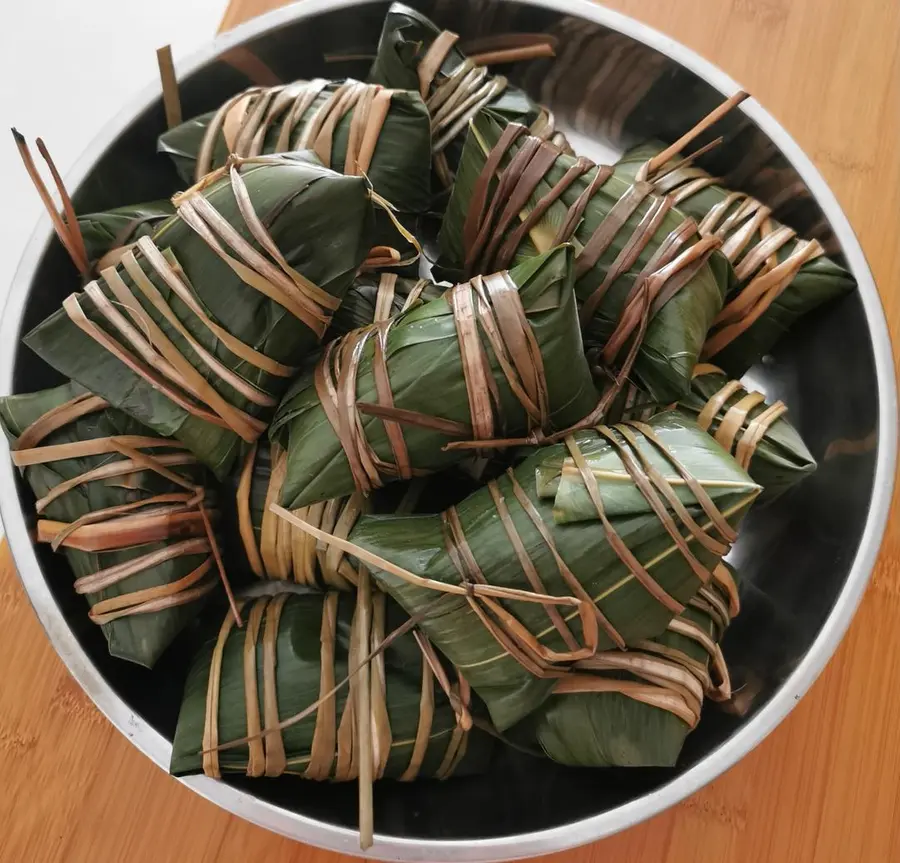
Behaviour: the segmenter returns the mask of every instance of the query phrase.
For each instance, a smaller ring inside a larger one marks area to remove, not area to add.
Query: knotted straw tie
[[[506,77],[490,75],[486,65],[554,56],[554,42],[546,37],[529,34],[508,34],[495,44],[482,43],[483,52],[465,59],[447,75],[440,71],[459,39],[458,34],[444,30],[435,39],[418,63],[419,88],[432,120],[432,146],[436,171],[446,187],[452,184],[453,176],[446,159],[445,150],[454,139],[463,132],[478,113],[505,92],[509,83]],[[531,132],[554,146],[558,152],[571,151],[564,135],[557,132],[554,114],[544,107],[531,128]]]

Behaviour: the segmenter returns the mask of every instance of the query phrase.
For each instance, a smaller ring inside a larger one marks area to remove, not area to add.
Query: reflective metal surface
[[[743,717],[708,709],[675,770],[576,771],[506,752],[486,778],[419,784],[382,783],[376,789],[376,858],[411,860],[501,860],[550,852],[603,837],[648,818],[704,785],[747,753],[786,715],[832,655],[863,593],[882,537],[891,494],[896,450],[896,399],[890,345],[878,296],[855,236],[824,181],[785,131],[752,99],[727,120],[728,145],[712,153],[710,168],[775,207],[781,219],[823,240],[844,257],[859,282],[859,292],[803,322],[787,344],[750,373],[755,384],[784,399],[821,469],[788,496],[751,516],[734,555],[745,581],[743,612],[727,635],[725,652],[743,692]],[[563,40],[558,58],[524,70],[518,81],[551,106],[587,155],[609,157],[650,134],[672,140],[738,86],[707,62],[649,28],[586,1],[543,0],[530,3],[441,0],[412,4],[466,36],[513,29],[557,32]],[[30,543],[31,501],[5,457],[0,460],[0,498],[3,520],[23,583],[54,646],[98,707],[150,758],[166,767],[185,668],[177,644],[152,673],[109,658],[102,637],[73,591],[65,562]],[[284,78],[365,74],[365,66],[324,64],[323,53],[373,51],[388,3],[306,0],[240,27],[179,68],[186,117],[209,109],[248,82],[216,56],[244,43]],[[82,211],[174,193],[178,184],[167,159],[152,156],[165,119],[154,85],[102,133],[67,179]],[[218,783],[198,777],[187,781],[196,791],[243,817],[306,842],[350,853],[357,852],[355,787],[287,781]],[[0,384],[3,393],[33,390],[58,382],[54,374],[18,343],[20,335],[49,313],[77,284],[76,274],[43,218],[23,258],[1,323]]]

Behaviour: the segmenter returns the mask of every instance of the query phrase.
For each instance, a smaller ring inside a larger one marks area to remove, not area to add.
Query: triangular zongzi
[[[11,443],[13,461],[21,470],[37,498],[37,540],[64,551],[76,577],[75,590],[88,600],[91,621],[101,626],[112,655],[151,667],[183,628],[197,616],[203,600],[218,584],[213,535],[207,525],[217,517],[214,497],[202,490],[208,476],[195,457],[176,441],[163,438],[72,382],[50,390],[0,398],[0,422]]]
[[[480,110],[489,105],[505,122],[517,122],[529,126],[534,134],[550,140],[561,149],[569,147],[564,137],[556,131],[554,118],[549,110],[535,103],[521,90],[511,85],[504,76],[490,74],[486,65],[499,59],[498,54],[467,57],[459,47],[457,35],[441,29],[421,13],[401,3],[394,3],[388,11],[375,60],[368,77],[371,82],[389,87],[418,91],[422,96],[432,117],[432,144],[436,170],[444,186],[451,186],[468,123]]]
[[[393,602],[380,592],[372,592],[369,630],[362,634],[356,593],[281,593],[248,601],[241,610],[248,624],[240,630],[226,617],[217,636],[202,648],[190,669],[174,739],[170,771],[179,776],[201,772],[217,778],[226,773],[239,772],[255,778],[292,774],[316,780],[351,781],[360,775],[363,743],[356,727],[362,697],[367,694],[372,708],[366,724],[372,736],[373,778],[390,777],[408,781],[420,776],[441,778],[485,770],[492,750],[492,738],[472,726],[472,698],[467,682],[444,668],[433,649],[419,633],[408,632],[395,639],[373,658],[367,675],[354,675],[330,697],[325,697],[408,619]],[[287,721],[318,703],[311,713],[276,733],[259,736],[261,731]],[[216,748],[255,734],[253,741],[222,750]],[[362,685],[366,676],[371,684],[365,694]]]
[[[718,702],[731,698],[730,677],[720,646],[727,625],[740,608],[735,580],[725,563],[715,568],[712,579],[658,637],[640,642],[627,651],[606,651],[575,665],[575,671],[556,682],[553,696],[509,733],[511,739],[521,744],[539,746],[550,759],[569,766],[674,767],[687,734],[697,726],[705,697]]]
[[[253,87],[227,100],[218,110],[191,119],[160,135],[158,150],[171,156],[183,178],[189,183],[198,182],[208,172],[224,165],[230,154],[246,157],[311,149],[325,166],[345,174],[367,177],[376,193],[391,203],[402,219],[427,212],[431,201],[431,122],[426,106],[417,92],[390,89],[349,79],[343,82],[315,79],[271,87]],[[385,213],[379,213],[374,243],[388,246],[396,243],[397,232]]]
[[[630,183],[615,175],[612,167],[595,165],[590,160],[561,154],[514,124],[503,126],[489,110],[481,112],[471,125],[440,236],[442,278],[507,267],[570,239],[576,247],[576,286],[585,346],[602,368],[617,374],[631,345],[645,333],[634,363],[633,376],[662,404],[676,400],[688,392],[691,372],[698,359],[708,330],[721,309],[730,267],[716,250],[721,241],[700,235],[695,222],[675,209],[670,199],[655,195],[648,183]]]
[[[370,566],[381,587],[399,601],[484,700],[498,729],[507,729],[540,705],[554,687],[554,678],[597,651],[627,646],[660,635],[704,585],[736,536],[736,528],[761,490],[714,440],[683,415],[672,413],[655,418],[650,424],[625,424],[576,433],[564,443],[538,449],[516,468],[438,516],[361,516],[344,546]],[[304,530],[303,522],[281,509],[279,514]],[[570,486],[570,481],[582,483],[580,497]]]
[[[676,154],[659,166],[649,161],[667,149],[662,143],[649,142],[626,153],[616,166],[616,174],[629,182],[636,178],[650,182],[659,194],[670,196],[680,210],[697,220],[702,234],[723,239],[722,251],[734,266],[736,281],[712,327],[702,354],[736,379],[772,349],[784,333],[803,315],[855,288],[855,281],[848,271],[826,256],[818,241],[801,239],[793,230],[773,219],[771,209],[747,194],[729,190],[690,160]]]
[[[312,156],[290,154],[235,161],[176,199],[179,215],[165,222],[152,237],[142,237],[115,268],[109,268],[26,336],[25,343],[53,366],[161,434],[178,438],[221,478],[230,470],[244,442],[251,443],[265,431],[270,415],[302,359],[319,343],[342,296],[351,285],[371,246],[372,204],[366,178],[340,175],[321,166]]]
[[[280,405],[269,434],[288,451],[281,503],[292,509],[359,491],[365,493],[394,479],[406,479],[454,465],[473,450],[444,446],[455,442],[479,444],[566,429],[590,413],[597,398],[581,347],[572,283],[571,248],[560,247],[543,256],[531,258],[509,272],[480,277],[447,291],[442,297],[416,307],[391,320],[356,331],[328,345],[318,365],[299,377]]]
[[[732,453],[738,462],[764,490],[761,500],[769,501],[816,470],[816,462],[797,431],[786,419],[787,407],[781,400],[769,404],[762,393],[747,390],[740,382],[730,380],[722,370],[713,365],[702,363],[695,368],[690,395],[680,403],[680,408],[696,416],[699,425],[713,435],[722,446]]]

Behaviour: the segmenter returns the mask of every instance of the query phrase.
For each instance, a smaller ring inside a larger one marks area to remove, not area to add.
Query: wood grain
[[[827,671],[784,724],[735,768],[697,795],[653,820],[609,840],[550,858],[556,863],[765,863],[790,860],[794,863],[885,863],[900,857],[900,695],[892,688],[900,676],[900,523],[892,519],[872,584],[849,634]],[[0,695],[0,759],[3,765],[3,790],[0,794],[0,861],[153,863],[262,860],[341,863],[341,857],[284,840],[230,816],[185,789],[156,769],[96,712],[53,653],[29,607],[5,549],[0,554],[0,652],[6,669]],[[787,128],[823,172],[856,229],[880,287],[895,344],[900,342],[900,3],[891,0],[608,0],[607,5],[642,20],[711,59],[758,98]],[[223,29],[279,5],[279,0],[233,0],[224,17]]]

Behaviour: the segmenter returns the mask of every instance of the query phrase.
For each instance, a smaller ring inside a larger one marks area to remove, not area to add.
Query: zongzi
[[[453,684],[439,658],[420,633],[406,632],[385,645],[386,638],[407,621],[399,608],[383,594],[373,591],[365,632],[355,593],[283,593],[250,601],[241,608],[248,624],[240,630],[226,617],[216,637],[203,647],[190,669],[175,734],[170,770],[176,776],[202,772],[218,779],[223,773],[240,772],[256,778],[292,774],[316,780],[351,781],[360,775],[365,744],[356,726],[365,695],[372,704],[362,726],[368,730],[374,778],[393,777],[407,782],[421,776],[441,778],[485,770],[492,750],[492,738],[472,726],[473,697],[465,680],[459,676]],[[371,663],[367,693],[355,669],[381,647]],[[261,736],[261,731],[280,725],[281,731]],[[254,739],[226,748],[218,748],[249,737]],[[349,684],[333,690],[349,676]]]
[[[659,164],[650,161],[667,150],[664,145],[653,141],[629,151],[616,166],[616,175],[627,181],[647,181],[660,195],[669,195],[679,209],[697,220],[701,234],[722,239],[722,251],[733,265],[737,284],[730,290],[723,308],[715,320],[701,354],[737,379],[773,348],[782,335],[803,315],[853,289],[856,282],[846,270],[826,256],[819,242],[800,239],[793,230],[772,218],[772,210],[745,193],[729,190],[691,161],[676,154]]]
[[[351,285],[371,246],[372,204],[366,179],[339,175],[321,166],[312,156],[290,154],[236,160],[176,199],[178,215],[164,223],[151,237],[142,237],[117,266],[108,268],[25,337],[25,343],[51,365],[159,433],[177,437],[221,478],[229,471],[244,443],[252,443],[265,431],[270,415],[302,359],[319,343],[342,296]]]
[[[390,202],[403,219],[427,212],[431,201],[431,125],[428,112],[418,92],[389,89],[352,80],[342,82],[317,79],[272,87],[253,87],[227,100],[218,110],[187,121],[160,136],[158,150],[171,156],[183,178],[190,183],[198,182],[206,173],[224,165],[230,154],[246,157],[311,149],[325,166],[344,174],[367,177],[376,193]],[[385,245],[395,241],[396,231],[384,213],[379,213],[375,243]]]
[[[712,434],[723,447],[733,454],[737,461],[764,490],[761,500],[769,501],[816,470],[816,462],[797,431],[786,419],[787,407],[782,401],[767,403],[764,395],[756,391],[748,392],[739,381],[731,381],[721,369],[709,364],[699,364],[694,371],[691,394],[680,403],[681,409],[696,415],[698,425]]]
[[[356,568],[344,552],[317,541],[278,517],[271,511],[270,505],[279,501],[286,471],[287,454],[280,446],[263,440],[251,447],[238,478],[234,496],[241,547],[250,569],[258,578],[286,581],[323,589],[347,590],[357,584]],[[466,496],[473,488],[472,480],[460,470],[428,478],[418,477],[406,483],[397,483],[366,497],[359,493],[299,508],[294,513],[327,533],[345,538],[363,512],[388,513],[438,512]]]
[[[565,443],[537,449],[517,467],[439,516],[360,516],[346,543],[325,534],[280,508],[277,513],[295,526],[354,554],[372,570],[377,582],[414,616],[429,639],[461,672],[485,702],[498,729],[507,729],[539,706],[551,694],[556,678],[596,653],[659,636],[705,583],[736,537],[736,528],[761,490],[717,443],[685,416],[676,413],[660,415],[649,424],[624,424],[575,433]],[[570,478],[580,484],[588,509],[570,487]]]
[[[730,678],[720,645],[725,630],[740,607],[736,583],[725,563],[715,567],[713,578],[659,636],[639,642],[627,651],[606,651],[576,664],[573,672],[556,682],[552,697],[509,733],[511,739],[523,745],[538,745],[550,759],[569,766],[674,767],[687,734],[697,726],[704,698],[723,702],[731,697]]]
[[[470,121],[483,107],[490,106],[503,121],[528,125],[534,134],[551,141],[563,151],[569,148],[564,136],[557,132],[552,112],[534,102],[521,90],[511,85],[505,77],[491,75],[485,66],[490,62],[498,62],[509,56],[512,60],[543,55],[532,50],[535,44],[532,40],[524,52],[519,47],[468,58],[459,47],[457,35],[439,28],[423,14],[400,3],[394,3],[387,14],[374,64],[369,74],[369,81],[388,87],[419,91],[432,118],[432,146],[436,171],[445,187],[451,186],[466,129]]]
[[[36,540],[64,551],[76,577],[75,590],[88,600],[91,621],[102,627],[111,654],[151,668],[173,639],[198,615],[205,597],[218,585],[215,540],[209,525],[218,517],[213,496],[203,490],[207,475],[195,457],[176,441],[159,437],[130,417],[71,382],[50,390],[0,398],[0,422],[11,443],[12,457],[37,498]]]
[[[357,492],[367,493],[393,479],[406,479],[456,464],[472,450],[444,446],[453,442],[498,447],[506,438],[566,429],[590,413],[597,400],[581,347],[572,283],[571,248],[560,247],[543,256],[531,258],[511,271],[474,279],[395,318],[355,331],[328,345],[316,367],[300,376],[283,400],[270,429],[270,438],[287,449],[286,472],[280,502],[291,509]]]
[[[442,276],[466,275],[510,266],[567,240],[576,246],[576,283],[585,347],[598,357],[600,367],[619,378],[630,347],[640,346],[633,365],[634,376],[654,399],[667,404],[688,392],[691,372],[699,357],[709,328],[721,309],[730,267],[717,250],[719,239],[701,236],[694,221],[675,209],[670,199],[653,194],[650,184],[625,182],[612,168],[562,154],[514,124],[504,127],[490,111],[484,111],[472,122],[440,235]]]

